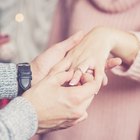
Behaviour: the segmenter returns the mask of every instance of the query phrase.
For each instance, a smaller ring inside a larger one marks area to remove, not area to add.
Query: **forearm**
[[[94,29],[90,32],[92,36],[92,38],[98,40],[104,44],[100,47],[102,47],[102,51],[106,50],[106,51],[110,52],[117,57],[120,57],[122,59],[123,63],[128,65],[129,66],[133,63],[140,49],[140,45],[139,41],[136,36],[128,32],[125,32],[114,28],[106,27],[101,26],[101,27],[92,28]]]
[[[9,99],[13,98],[17,96],[17,88],[18,90],[17,83],[17,72],[16,65],[11,63],[10,64],[4,63],[0,63],[0,99],[5,98],[9,98]]]
[[[32,106],[27,100],[22,97],[18,97],[11,101],[4,109],[0,110],[0,138],[2,138],[4,140],[27,140],[31,138],[35,133],[37,129],[37,116],[35,110]]]

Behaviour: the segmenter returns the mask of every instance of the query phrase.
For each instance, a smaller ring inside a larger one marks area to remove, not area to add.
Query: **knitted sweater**
[[[32,106],[26,99],[22,97],[16,97],[17,96],[17,82],[16,77],[17,79],[16,70],[16,65],[14,64],[4,64],[0,63],[0,99],[4,98],[8,98],[11,99],[15,97],[6,107],[0,110],[0,140],[27,140],[31,138],[35,133],[37,129],[37,117],[35,109]]]

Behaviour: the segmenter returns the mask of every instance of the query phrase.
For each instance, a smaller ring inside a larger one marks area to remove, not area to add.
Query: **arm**
[[[129,33],[116,29],[104,27],[96,27],[88,33],[84,39],[74,48],[66,55],[66,57],[58,64],[61,65],[67,61],[67,63],[71,63],[71,65],[70,69],[75,69],[75,73],[73,78],[70,84],[74,85],[78,83],[80,79],[81,73],[82,72],[84,73],[89,69],[94,71],[94,75],[96,80],[97,78],[100,84],[101,84],[105,71],[105,64],[110,53],[111,52],[116,56],[121,58],[123,62],[129,66],[132,64],[139,50],[139,43],[136,37]],[[128,75],[124,75],[130,77],[129,74]],[[140,76],[137,78],[140,79]],[[80,68],[81,72],[79,71]]]
[[[140,77],[139,68],[139,52],[138,41],[132,34],[126,33],[118,33],[121,34],[120,41],[119,40],[120,45],[112,50],[111,53],[114,54],[114,55],[122,58],[123,64],[125,63],[128,67],[124,67],[124,65],[121,67],[116,68],[112,71],[116,74],[120,76],[130,77],[132,79],[139,81]],[[74,10],[72,12],[71,23],[69,27],[70,34],[73,33],[78,30],[85,30],[83,31],[88,32],[94,27],[98,25],[96,24],[95,24],[94,20],[96,16],[96,9],[86,0],[82,0],[84,1],[78,1],[76,2]],[[139,33],[135,33],[135,34],[140,40],[140,35]],[[111,23],[110,26],[113,26],[113,23]],[[109,19],[109,17],[105,17],[108,18],[105,20]],[[130,42],[129,40],[130,38]],[[129,66],[129,70],[128,68]]]
[[[9,64],[0,63],[0,99],[5,98],[11,99],[17,96],[17,74],[16,65],[11,63]]]
[[[0,63],[0,99],[6,98],[11,99],[17,96],[17,74],[16,65],[11,63],[12,64],[8,63],[10,64],[6,63]],[[8,36],[6,36],[0,35],[0,47],[6,43],[10,40]]]
[[[68,39],[60,43],[56,44],[52,47],[41,54],[31,62],[31,66],[33,75],[32,85],[38,82],[46,76],[51,68],[63,58],[67,52],[75,46],[83,37],[84,36],[82,32],[79,32]],[[6,98],[11,99],[16,97],[17,95],[18,90],[17,77],[17,72],[16,65],[11,63],[0,63],[0,99]],[[50,63],[50,60],[54,60],[52,61]],[[55,55],[55,59],[54,57]]]
[[[37,117],[35,109],[32,106],[25,98],[21,97],[17,97],[8,104],[4,109],[0,110],[0,138],[2,138],[4,140],[26,140],[31,138],[35,133],[37,129]]]
[[[37,122],[41,120],[41,126],[43,121],[46,120],[45,116],[52,116],[51,120],[53,124],[48,125],[44,123],[43,129],[38,130],[41,131],[45,129],[44,127],[45,125],[47,131],[50,131],[54,129],[53,126],[56,125],[56,128],[59,129],[60,122],[58,122],[53,121],[53,117],[55,121],[55,112],[48,113],[51,112],[49,109],[50,108],[46,109],[46,105],[41,105],[42,102],[37,105],[42,99],[44,99],[44,103],[47,103],[47,105],[51,102],[50,104],[54,104],[55,109],[56,108],[55,99],[48,98],[49,94],[47,98],[42,97],[47,94],[46,93],[46,89],[44,90],[43,94],[43,96],[41,91],[44,84],[45,89],[46,87],[46,82],[43,84],[38,85],[40,86],[39,90],[37,86],[34,87],[29,90],[27,95],[22,95],[25,97],[18,97],[12,100],[4,109],[0,110],[0,138],[2,138],[5,140],[18,140],[19,138],[24,140],[27,139],[31,138],[35,133],[37,128]],[[76,45],[82,38],[83,34],[79,33],[66,40],[61,43],[57,44],[53,47],[43,53],[31,62],[31,66],[33,74],[33,81],[32,85],[34,83],[38,83],[46,76],[48,72],[51,68],[54,65],[64,57],[67,51]],[[1,94],[0,95],[1,98],[5,97],[12,98],[16,97],[17,93],[17,74],[16,65],[14,64],[5,64],[1,63],[0,66],[0,73],[1,77],[0,82],[0,90]],[[70,126],[70,121],[65,127],[63,121],[64,123],[68,119],[64,120],[62,116],[62,128]],[[71,115],[73,116],[69,115],[69,113],[71,110],[68,109],[68,114],[70,118],[70,116],[73,118],[71,124],[72,126],[74,118],[76,121],[75,114]],[[36,110],[38,114],[38,121],[37,119]],[[54,60],[50,63],[50,58]],[[36,75],[38,75],[38,79],[34,77]],[[29,103],[25,98],[28,97]],[[62,115],[67,118],[67,116],[64,114]],[[55,55],[57,59],[53,59]],[[61,113],[63,113],[63,111],[62,112],[56,111],[56,112]],[[42,60],[45,63],[41,64]],[[42,115],[45,119],[43,120]],[[56,88],[52,86],[52,88],[54,88],[55,89]],[[37,91],[33,89],[38,89]],[[38,97],[38,93],[39,95],[40,99]],[[63,105],[61,109],[63,110],[63,109]],[[76,116],[78,120],[78,118],[80,117]],[[35,73],[35,71],[37,72],[39,73]],[[56,117],[58,116],[60,115],[56,115]],[[50,85],[47,86],[50,87]],[[48,102],[45,101],[48,100]],[[47,92],[50,93],[52,92]],[[41,97],[40,95],[41,92]],[[44,110],[42,109],[45,108]],[[48,128],[51,127],[50,129]],[[45,109],[45,113],[44,112]]]

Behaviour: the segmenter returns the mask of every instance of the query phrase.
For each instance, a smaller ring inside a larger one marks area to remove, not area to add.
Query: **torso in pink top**
[[[116,73],[120,74],[120,76],[112,74],[111,72],[108,73],[109,83],[106,87],[102,88],[98,95],[94,99],[88,111],[89,115],[88,119],[76,126],[69,129],[60,131],[54,132],[45,136],[43,140],[139,140],[140,138],[140,93],[140,55],[139,53],[136,60],[130,68],[128,72],[122,72],[121,69],[116,70]],[[114,27],[129,31],[135,31],[140,32],[140,0],[79,0],[74,8],[75,14],[71,16],[71,23],[70,25],[71,29],[70,34],[80,29],[84,29],[84,30],[88,31],[92,28],[97,25],[105,25]],[[136,80],[132,80],[133,77]],[[127,77],[131,77],[130,79]]]

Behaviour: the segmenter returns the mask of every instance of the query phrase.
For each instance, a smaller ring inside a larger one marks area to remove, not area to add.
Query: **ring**
[[[78,67],[76,70],[76,71],[80,71],[82,74],[85,73],[81,70],[82,69]]]

